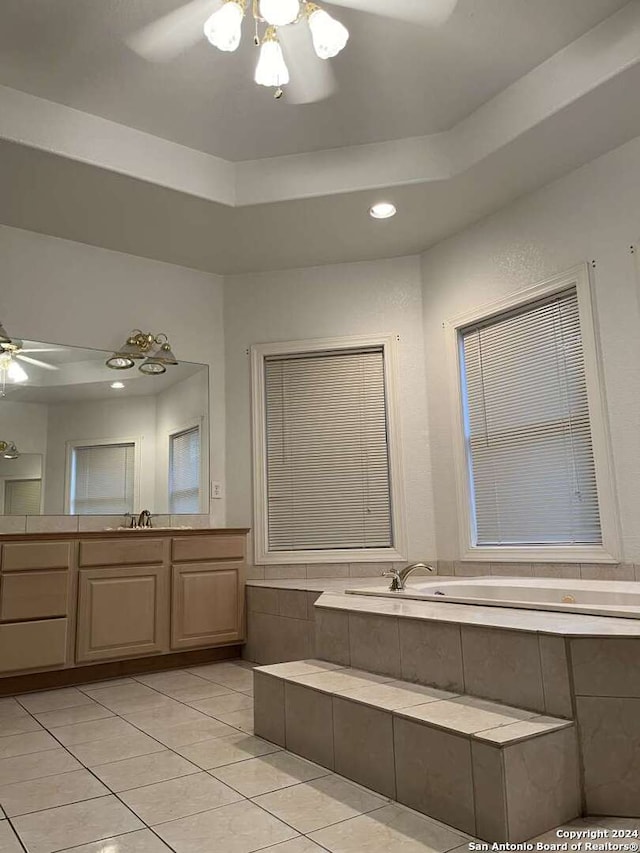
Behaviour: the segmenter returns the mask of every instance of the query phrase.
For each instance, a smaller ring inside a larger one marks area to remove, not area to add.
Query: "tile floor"
[[[80,853],[247,853],[262,850],[272,853],[390,853],[441,853],[468,850],[469,837],[361,787],[252,735],[252,668],[244,662],[233,661],[0,699],[0,853],[54,853],[59,850]],[[640,821],[589,819],[599,826],[635,826]]]

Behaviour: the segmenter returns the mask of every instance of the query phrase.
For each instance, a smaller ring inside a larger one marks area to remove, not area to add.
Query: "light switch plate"
[[[223,484],[219,481],[211,481],[211,498],[215,500],[216,499],[223,499]]]

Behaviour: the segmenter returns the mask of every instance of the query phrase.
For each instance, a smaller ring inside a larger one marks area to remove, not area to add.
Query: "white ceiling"
[[[340,9],[353,37],[336,63],[340,92],[321,104],[300,106],[274,101],[269,92],[252,83],[250,45],[236,55],[220,54],[205,42],[166,66],[146,63],[124,46],[123,36],[180,4],[175,0],[1,0],[0,11],[0,223],[217,273],[233,273],[415,254],[510,201],[640,134],[637,93],[640,88],[640,0],[461,0],[448,24],[432,32]],[[395,201],[400,214],[383,224],[366,216],[369,205],[382,197]]]
[[[447,130],[500,91],[623,6],[627,0],[460,0],[451,18],[441,27],[428,29],[339,8],[334,11],[350,28],[351,38],[345,51],[333,62],[340,85],[338,93],[322,103],[300,106],[274,101],[269,90],[254,85],[252,78],[255,55],[249,21],[245,21],[244,40],[237,54],[222,54],[203,40],[171,63],[148,63],[126,47],[124,39],[144,24],[181,5],[181,0],[2,0],[0,5],[0,83],[234,161],[252,159],[416,136]]]

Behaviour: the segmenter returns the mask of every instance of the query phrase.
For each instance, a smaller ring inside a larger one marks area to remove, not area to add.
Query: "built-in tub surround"
[[[345,590],[350,594],[379,596],[453,603],[586,614],[640,619],[640,583],[630,582],[545,579],[532,579],[480,577],[471,580],[442,581],[436,584],[415,582],[401,590],[381,592],[378,587],[358,587]]]

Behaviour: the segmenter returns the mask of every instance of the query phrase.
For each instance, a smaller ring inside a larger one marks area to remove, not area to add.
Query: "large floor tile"
[[[175,821],[159,825],[156,831],[176,853],[202,853],[219,850],[225,853],[252,853],[280,842],[295,837],[296,833],[291,828],[248,801],[243,801]]]
[[[174,703],[169,707],[165,706],[131,714],[123,714],[124,718],[137,728],[147,732],[160,728],[181,723],[192,722],[205,719],[207,715],[201,713],[193,708],[176,701],[170,700]]]
[[[23,853],[23,849],[19,841],[7,820],[0,820],[0,853]]]
[[[370,813],[334,825],[313,833],[311,837],[333,853],[428,853],[435,851],[443,853],[464,843],[464,837],[456,834],[443,825],[394,804],[382,808]]]
[[[137,831],[76,847],[60,853],[171,853],[170,849],[149,829],[143,829]]]
[[[216,719],[232,727],[251,734],[254,734],[254,718],[253,707],[243,710],[238,710],[233,712],[218,714]]]
[[[289,753],[283,751],[218,768],[210,771],[212,775],[234,788],[246,797],[250,798],[302,782],[306,782],[330,774],[326,769]]]
[[[140,787],[199,772],[199,768],[184,758],[167,749],[163,751],[135,757],[96,766],[93,771],[112,791],[117,792]]]
[[[142,684],[134,683],[111,687],[106,687],[87,690],[87,695],[105,707],[120,715],[138,713],[152,708],[171,707],[175,702],[167,696]]]
[[[157,725],[147,727],[146,731],[161,743],[170,748],[176,748],[206,740],[213,739],[235,733],[234,728],[216,719],[202,715],[202,719],[170,725]]]
[[[163,751],[165,747],[156,740],[141,732],[137,732],[114,739],[106,739],[83,744],[68,746],[69,751],[85,766],[90,767],[137,756]]]
[[[274,845],[265,850],[264,853],[322,853],[326,849],[321,847],[309,838],[302,836],[298,836],[297,838]]]
[[[41,724],[24,710],[22,714],[16,713],[0,715],[0,738],[19,734],[23,734],[32,732],[42,730]]]
[[[54,730],[55,738],[65,746],[86,743],[108,739],[118,738],[135,733],[137,729],[129,723],[117,716],[77,723],[71,725],[63,726]]]
[[[175,820],[243,800],[242,796],[236,791],[206,773],[195,774],[127,791],[120,795],[122,799],[147,825],[155,825]]]
[[[14,757],[0,760],[0,779],[6,784],[45,777],[81,769],[81,764],[63,748]]]
[[[73,707],[90,704],[92,700],[86,695],[76,688],[70,687],[35,693],[21,695],[17,697],[19,702],[31,713],[35,714],[47,711]]]
[[[78,770],[67,773],[49,776],[38,779],[0,786],[0,804],[9,818],[32,812],[104,796],[110,793],[91,773],[85,770]]]
[[[309,833],[327,826],[385,806],[388,801],[363,789],[337,776],[331,775],[310,782],[279,790],[256,798],[256,802],[262,807],[302,833]]]
[[[226,694],[231,692],[229,688],[188,672],[180,670],[175,672],[154,673],[146,676],[140,676],[137,680],[170,697],[183,702],[195,701]]]
[[[143,828],[143,824],[133,813],[113,796],[64,806],[19,817],[14,820],[14,827],[29,853],[49,853]]]
[[[221,714],[226,714],[234,712],[253,708],[253,699],[245,694],[234,691],[218,696],[201,700],[194,701],[189,703],[192,707],[207,715],[219,718]]]
[[[235,732],[234,734],[214,739],[210,739],[193,744],[175,748],[178,753],[203,769],[208,770],[263,755],[279,751],[281,747],[260,738]]]
[[[43,730],[40,731],[17,734],[0,737],[0,759],[29,754],[59,748],[58,742],[49,734]]]
[[[35,714],[36,719],[41,725],[50,730],[56,728],[73,725],[84,722],[113,717],[113,712],[93,701],[89,704],[77,706],[70,708],[53,710]]]
[[[251,670],[243,667],[223,663],[190,670],[194,674],[233,690],[241,691],[250,688],[253,683],[253,675]]]

